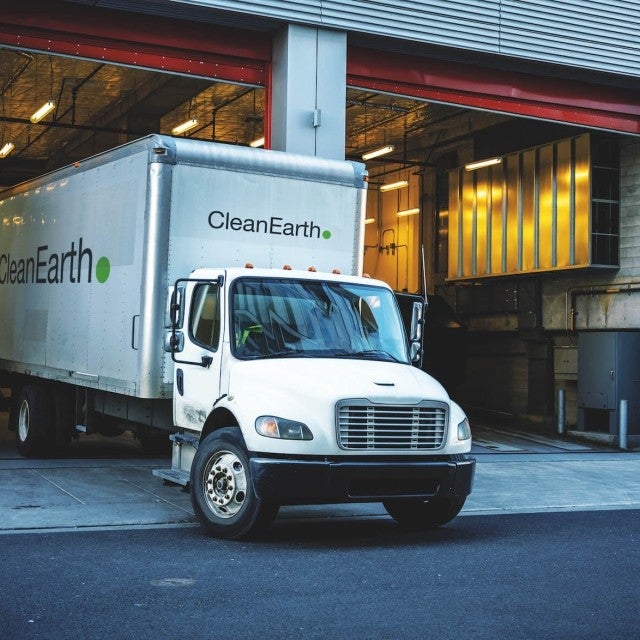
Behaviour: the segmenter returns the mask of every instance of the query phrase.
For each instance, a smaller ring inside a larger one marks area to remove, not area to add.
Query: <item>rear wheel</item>
[[[219,538],[235,539],[257,534],[267,528],[277,514],[278,506],[259,499],[254,492],[250,474],[249,457],[238,428],[225,428],[208,435],[201,441],[195,454],[191,471],[191,499],[194,510],[201,522],[210,533]]]
[[[463,507],[466,497],[451,497],[447,498],[434,498],[427,501],[420,499],[404,499],[390,500],[383,502],[385,509],[402,527],[412,530],[424,530],[436,528],[449,522],[455,518]]]
[[[49,453],[53,444],[52,413],[52,400],[48,390],[44,385],[35,384],[26,385],[20,389],[11,413],[11,427],[15,432],[18,451],[26,457],[32,457]]]

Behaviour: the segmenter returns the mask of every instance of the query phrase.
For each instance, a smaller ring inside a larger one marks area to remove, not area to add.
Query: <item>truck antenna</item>
[[[422,290],[421,293],[424,300],[425,312],[428,305],[427,289],[426,276],[426,268],[425,247],[423,242],[421,245],[421,251],[420,255],[421,259]]]

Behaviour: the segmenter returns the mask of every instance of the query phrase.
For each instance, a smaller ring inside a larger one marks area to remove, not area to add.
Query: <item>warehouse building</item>
[[[0,186],[7,187],[152,132],[365,162],[370,175],[364,259],[365,270],[403,292],[428,291],[430,303],[426,365],[465,407],[532,423],[553,423],[560,412],[568,429],[616,443],[623,417],[631,440],[640,436],[640,1],[484,0],[422,2],[235,0],[86,0],[49,2],[22,0],[0,15]],[[17,223],[2,217],[3,227]]]

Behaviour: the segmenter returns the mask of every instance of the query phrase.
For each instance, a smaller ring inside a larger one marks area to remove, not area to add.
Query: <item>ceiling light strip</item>
[[[10,142],[6,142],[0,150],[0,158],[4,158],[8,156],[13,150],[15,147],[14,143]]]
[[[52,100],[50,100],[45,103],[36,111],[30,116],[30,121],[35,124],[41,120],[52,111],[55,109],[55,102]]]
[[[386,145],[386,146],[379,148],[363,154],[362,157],[363,160],[369,160],[393,152],[395,148],[394,145]]]
[[[402,188],[408,187],[409,184],[408,180],[401,180],[396,182],[384,184],[380,186],[379,191],[384,192],[401,189]]]
[[[419,208],[412,208],[410,209],[398,211],[396,215],[399,217],[403,217],[415,215],[421,212]]]
[[[465,171],[473,171],[479,169],[499,164],[503,161],[501,157],[497,157],[473,162],[465,164]]]
[[[186,121],[174,127],[171,131],[173,135],[180,135],[189,131],[196,127],[198,124],[198,118],[194,118]]]

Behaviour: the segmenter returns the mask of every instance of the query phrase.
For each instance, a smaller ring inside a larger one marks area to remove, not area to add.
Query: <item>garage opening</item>
[[[248,144],[264,135],[265,87],[219,82],[204,78],[172,74],[127,66],[2,47],[0,51],[0,90],[2,98],[0,120],[0,145],[8,149],[0,161],[0,184],[6,187],[77,161],[128,141],[153,133],[180,135],[235,144]]]

